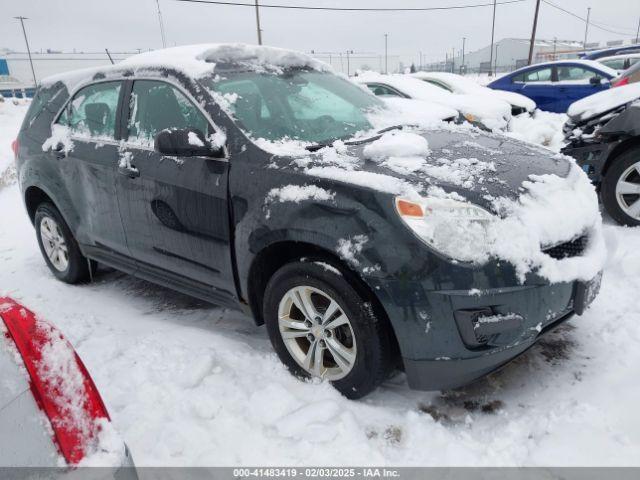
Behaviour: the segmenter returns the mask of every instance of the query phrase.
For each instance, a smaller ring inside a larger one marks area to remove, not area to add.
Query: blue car
[[[535,101],[539,109],[552,112],[565,113],[571,104],[580,99],[606,89],[610,88],[610,81],[618,75],[616,71],[597,62],[589,60],[564,60],[533,65],[522,68],[499,78],[487,86],[494,89],[516,92],[525,96]]]

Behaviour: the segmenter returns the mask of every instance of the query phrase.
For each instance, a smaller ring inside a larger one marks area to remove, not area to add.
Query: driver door
[[[230,244],[227,186],[229,165],[227,158],[183,157],[167,157],[154,150],[154,138],[163,129],[198,129],[206,136],[214,133],[212,125],[185,90],[167,82],[158,80],[134,80],[128,99],[128,120],[124,136],[126,140],[120,152],[117,186],[120,211],[129,249],[137,262],[142,276],[156,276],[162,280],[201,290],[213,296],[230,297],[236,296],[228,286],[233,284]]]

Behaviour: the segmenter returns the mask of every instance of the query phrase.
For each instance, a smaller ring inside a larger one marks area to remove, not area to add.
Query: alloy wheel
[[[40,223],[40,235],[45,252],[49,260],[56,270],[62,272],[66,271],[69,265],[69,258],[68,247],[59,225],[52,217],[44,216]]]
[[[636,162],[627,168],[618,179],[616,186],[616,199],[621,209],[629,216],[636,220],[640,220],[640,162]]]
[[[287,291],[279,302],[278,313],[278,322],[280,334],[289,353],[298,364],[310,375],[332,381],[344,378],[354,366],[357,353],[356,340],[350,320],[334,298],[325,292],[317,288],[309,286],[298,286]]]

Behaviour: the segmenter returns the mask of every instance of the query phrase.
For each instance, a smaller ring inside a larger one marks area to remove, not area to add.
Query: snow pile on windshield
[[[640,83],[633,83],[627,85],[611,88],[586,97],[571,104],[567,112],[569,116],[577,120],[584,120],[630,102],[640,99]]]

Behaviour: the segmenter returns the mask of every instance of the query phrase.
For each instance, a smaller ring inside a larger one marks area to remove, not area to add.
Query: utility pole
[[[259,7],[259,5],[258,0],[255,0],[255,4],[256,22],[257,32],[258,44],[262,46],[262,32],[260,24]]]
[[[640,43],[640,18],[639,18],[637,31],[636,36],[636,43]]]
[[[163,48],[166,48],[166,38],[164,28],[161,11],[160,7],[159,0],[156,0],[160,30]]]
[[[385,40],[385,74],[388,74],[388,34],[386,33],[384,34]]]
[[[587,50],[586,49],[587,37],[589,24],[591,7],[588,7],[588,11],[586,21],[584,38],[583,45],[583,49]]]
[[[26,20],[29,18],[21,16],[14,17],[14,19],[16,19],[20,20],[20,21],[22,28],[26,46],[30,64],[31,69],[34,83],[34,86],[37,86],[37,81],[34,68],[31,54],[29,45],[25,28],[24,24],[24,20]]]
[[[452,47],[452,69],[451,73],[455,73],[455,47]]]
[[[557,47],[557,37],[554,37],[553,59],[554,61],[558,59],[556,57]]]
[[[349,78],[350,74],[350,56],[349,58],[350,51],[348,50],[346,51],[347,67],[347,75]]]
[[[528,59],[528,65],[531,65],[533,57],[537,25],[539,10],[540,4],[540,0],[536,0],[536,4],[534,17],[531,37],[530,44]]]
[[[489,76],[492,76],[493,51],[494,45],[494,36],[495,26],[496,4],[496,0],[494,0],[493,5],[493,20],[492,25],[491,46],[490,56],[489,71]]]
[[[465,49],[466,37],[463,37],[462,50],[462,58],[461,73],[464,73],[465,67]]]
[[[495,65],[494,70],[496,75],[497,75],[498,61],[498,52],[499,44],[496,44],[495,49]]]

